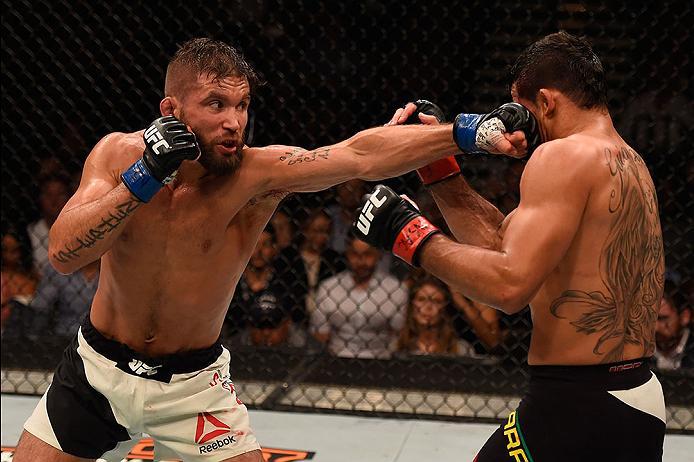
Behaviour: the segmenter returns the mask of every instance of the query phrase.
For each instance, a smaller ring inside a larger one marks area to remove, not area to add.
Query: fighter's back
[[[662,294],[664,263],[662,239],[655,188],[647,168],[641,157],[618,136],[593,136],[578,134],[562,140],[562,147],[572,152],[566,157],[581,156],[587,164],[576,168],[577,181],[587,185],[587,199],[575,234],[568,249],[557,266],[548,276],[532,300],[533,332],[529,358],[529,364],[590,364],[616,362],[648,356],[653,353],[655,326],[660,298]],[[562,167],[572,168],[568,158]]]

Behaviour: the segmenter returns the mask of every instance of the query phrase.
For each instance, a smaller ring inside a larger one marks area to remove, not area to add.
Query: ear
[[[177,115],[175,114],[177,107],[175,100],[171,97],[168,96],[161,100],[160,105],[160,111],[162,116],[173,115]]]
[[[684,308],[680,314],[680,323],[683,327],[687,327],[690,323],[691,319],[691,310],[688,308]]]
[[[538,94],[536,99],[538,107],[542,114],[548,118],[552,117],[556,109],[556,99],[554,93],[547,89],[543,88],[538,91]]]

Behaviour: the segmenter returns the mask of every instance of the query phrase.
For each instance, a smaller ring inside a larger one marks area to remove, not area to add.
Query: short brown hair
[[[521,53],[510,70],[510,85],[515,84],[519,97],[533,101],[541,88],[551,88],[559,90],[580,107],[588,109],[594,107],[607,108],[607,96],[605,74],[602,64],[586,40],[562,31],[545,36],[531,45]]]
[[[193,72],[197,75],[205,74],[216,80],[232,76],[246,77],[252,89],[263,83],[256,72],[237,49],[227,43],[209,38],[194,38],[183,43],[168,63],[165,88],[167,95],[171,90],[172,83],[171,79],[182,68]]]

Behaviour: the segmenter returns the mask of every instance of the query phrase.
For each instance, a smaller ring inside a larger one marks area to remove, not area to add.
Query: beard
[[[209,173],[219,176],[231,175],[237,170],[241,163],[243,142],[237,143],[235,153],[231,156],[222,156],[215,153],[212,146],[205,144],[200,146],[201,150],[201,154],[198,161]]]
[[[245,130],[240,140],[236,144],[236,150],[232,156],[222,156],[214,152],[214,146],[221,143],[221,139],[213,139],[208,142],[202,139],[196,134],[201,153],[197,161],[211,174],[217,176],[224,176],[233,174],[238,168],[242,159],[242,149],[245,143],[246,134]],[[179,120],[187,124],[187,119],[186,114],[182,108],[179,115]]]

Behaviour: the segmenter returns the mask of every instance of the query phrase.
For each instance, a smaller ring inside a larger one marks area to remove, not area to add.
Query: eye
[[[214,100],[209,103],[211,107],[216,108],[214,109],[219,109],[223,107],[223,103],[221,101],[217,100]]]
[[[245,100],[238,104],[237,108],[240,110],[244,110],[248,108],[249,104],[249,102]]]

